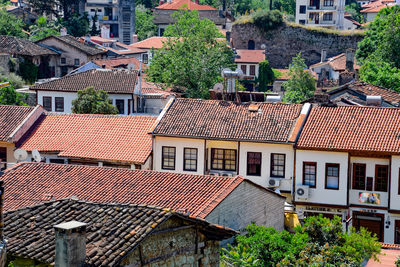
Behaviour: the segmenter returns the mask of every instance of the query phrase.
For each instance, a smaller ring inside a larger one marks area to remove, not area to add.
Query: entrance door
[[[384,215],[380,214],[364,213],[353,212],[353,226],[358,230],[362,227],[367,229],[367,230],[372,233],[377,235],[378,241],[383,242],[384,220]]]

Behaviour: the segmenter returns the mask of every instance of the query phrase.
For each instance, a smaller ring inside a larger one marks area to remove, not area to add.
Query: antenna
[[[18,162],[23,161],[28,158],[28,153],[23,149],[16,149],[14,152],[14,157],[17,161]]]
[[[33,151],[32,149],[32,156],[35,162],[41,162],[42,158],[38,150],[34,149]]]

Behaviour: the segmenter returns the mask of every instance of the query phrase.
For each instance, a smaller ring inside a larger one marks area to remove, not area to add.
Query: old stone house
[[[167,209],[143,205],[115,204],[104,204],[80,201],[72,199],[62,199],[6,212],[4,216],[5,224],[4,235],[8,241],[7,246],[8,259],[13,261],[13,266],[76,266],[181,266],[202,266],[219,267],[219,241],[229,238],[237,233],[233,230],[209,223],[203,220]]]

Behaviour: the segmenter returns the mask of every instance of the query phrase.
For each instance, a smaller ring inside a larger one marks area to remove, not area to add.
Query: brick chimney
[[[55,264],[56,267],[74,267],[83,266],[85,262],[86,254],[86,223],[82,223],[77,221],[72,221],[63,223],[54,226],[55,232],[56,251]]]
[[[352,48],[346,50],[346,70],[350,72],[353,72],[354,70],[354,53],[355,55],[354,49],[350,49]]]

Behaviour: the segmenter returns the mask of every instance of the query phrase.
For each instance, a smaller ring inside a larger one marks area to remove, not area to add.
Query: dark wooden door
[[[367,229],[367,230],[372,233],[377,235],[379,242],[383,242],[383,233],[384,229],[383,220],[383,215],[367,214],[363,214],[359,213],[354,215],[354,213],[353,212],[354,219],[353,217],[354,221],[353,226],[358,230],[362,227]]]
[[[400,220],[395,220],[395,226],[394,241],[395,244],[400,244]]]

